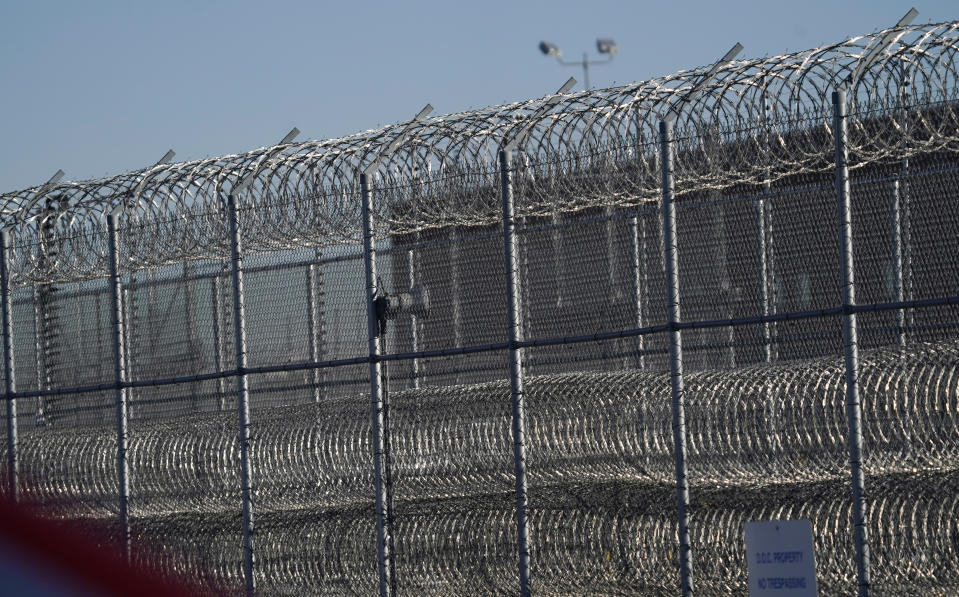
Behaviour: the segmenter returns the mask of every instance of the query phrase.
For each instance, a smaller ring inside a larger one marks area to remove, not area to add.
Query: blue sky
[[[712,62],[738,40],[746,47],[742,56],[757,57],[804,49],[891,26],[913,5],[921,12],[916,22],[938,22],[959,19],[956,0],[856,1],[625,2],[608,0],[535,2],[414,0],[397,2],[193,1],[100,1],[4,0],[0,14],[0,193],[40,184],[61,167],[69,180],[82,180],[148,166],[173,147],[178,161],[245,151],[277,142],[293,125],[302,130],[300,140],[336,137],[408,119],[429,101],[439,114],[542,96],[555,90],[571,75],[581,79],[582,69],[562,66],[540,54],[537,42],[546,38],[561,47],[569,60],[587,51],[595,58],[595,38],[614,37],[621,48],[613,63],[591,69],[593,87],[637,81]]]

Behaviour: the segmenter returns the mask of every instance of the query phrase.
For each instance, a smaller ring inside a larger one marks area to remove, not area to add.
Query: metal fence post
[[[564,249],[564,240],[563,236],[566,232],[563,227],[564,221],[559,207],[554,202],[550,219],[550,236],[552,264],[552,276],[555,284],[555,302],[558,306],[566,303],[565,290],[567,286],[566,263],[566,257]]]
[[[188,358],[190,370],[195,374],[200,373],[197,365],[200,349],[198,345],[195,325],[196,313],[194,301],[196,294],[190,285],[194,270],[192,262],[185,258],[182,263],[182,278],[184,302],[184,327],[187,337]],[[192,397],[192,404],[194,412],[200,412],[201,408],[200,397],[203,391],[199,382],[191,382],[190,387],[190,393]]]
[[[906,88],[909,84],[908,62],[904,60],[901,64],[902,76],[898,94],[902,120],[901,162],[898,176],[896,181],[895,212],[893,224],[896,244],[897,280],[902,298],[895,299],[901,301],[907,297],[912,298],[913,292],[912,244],[910,206],[910,164],[908,140],[910,133],[910,122]],[[904,346],[907,340],[907,332],[914,324],[914,310],[901,310],[899,314],[901,323],[900,346]]]
[[[534,277],[529,261],[530,243],[530,238],[524,234],[523,238],[516,236],[516,270],[518,288],[517,303],[518,308],[517,316],[520,327],[519,338],[523,338],[534,335],[533,325],[540,320],[534,318],[531,308],[532,300],[530,295]],[[522,364],[525,372],[531,375],[537,370],[534,353],[525,353],[522,359]],[[513,220],[514,230],[517,223],[520,227],[525,229],[528,221],[525,215]],[[522,276],[521,272],[525,272],[527,283],[523,284],[518,283]],[[549,364],[545,364],[545,370],[549,372]],[[524,161],[528,167],[529,161],[528,156]],[[510,173],[511,188],[512,192],[512,173]]]
[[[384,483],[384,470],[385,448],[384,426],[385,406],[381,383],[381,363],[379,359],[381,350],[377,316],[374,302],[378,291],[374,239],[373,208],[367,173],[360,173],[362,199],[361,203],[367,300],[368,336],[370,378],[374,479],[379,587],[379,597],[389,597],[392,592],[391,572],[392,568],[390,550],[386,487]]]
[[[218,274],[214,273],[211,282],[211,312],[213,339],[213,359],[216,373],[222,372],[224,368],[221,321],[222,316],[220,302],[222,285]],[[226,409],[226,395],[225,378],[221,377],[216,380],[216,384],[218,397],[218,410],[222,411]]]
[[[34,367],[36,386],[38,390],[50,389],[50,382],[48,363],[43,338],[45,311],[44,291],[35,283],[33,287]],[[35,427],[41,427],[47,425],[47,402],[45,396],[38,396],[36,400],[34,421]]]
[[[10,274],[9,270],[10,232],[8,228],[3,228],[0,232],[0,298],[2,300],[2,313],[4,362],[7,426],[8,486],[9,498],[14,502],[19,501],[19,465],[17,412],[16,399],[11,396],[16,391],[13,341],[12,310],[10,296]]]
[[[57,306],[55,299],[55,284],[47,283],[35,287],[35,312],[37,331],[36,341],[38,378],[37,389],[50,389],[53,385],[53,373],[55,369],[55,361],[53,356],[56,352],[54,344],[59,332],[58,327]],[[57,199],[46,198],[44,211],[45,215],[39,230],[39,269],[43,271],[55,263],[59,247],[55,237],[55,216],[59,204]],[[38,397],[37,419],[38,425],[47,425],[48,418],[56,416],[55,411],[47,413],[48,397]],[[54,399],[49,398],[51,404]]]
[[[775,296],[771,296],[770,287],[770,278],[774,278],[774,262],[772,250],[771,219],[770,206],[766,199],[771,196],[771,172],[767,165],[762,193],[754,201],[756,220],[757,263],[758,267],[760,311],[762,316],[767,317],[776,311]],[[772,451],[781,450],[781,437],[779,409],[771,384],[767,381],[764,388],[767,413],[767,430]],[[775,324],[764,320],[761,327],[763,351],[763,362],[769,364],[776,360],[775,338],[776,332]],[[764,93],[762,101],[763,142],[765,151],[770,154],[770,136],[772,109]]]
[[[450,227],[450,247],[449,260],[450,294],[452,315],[453,339],[455,347],[463,347],[461,291],[461,264],[458,232],[455,225]],[[454,367],[453,378],[453,384],[460,384],[460,375],[459,370],[462,363],[462,359],[454,358],[452,362]]]
[[[647,274],[645,266],[646,244],[646,224],[638,215],[634,215],[629,218],[632,266],[633,300],[633,324],[637,329],[645,326],[645,320],[643,311],[644,293],[647,286]],[[645,335],[639,335],[635,337],[636,359],[637,368],[645,369]]]
[[[754,201],[754,207],[756,212],[758,269],[759,279],[760,307],[762,316],[767,317],[770,313],[770,299],[768,275],[767,220],[767,210],[765,198],[761,196]],[[763,362],[769,364],[773,361],[771,324],[767,321],[762,323],[763,351]],[[768,180],[764,185],[764,193],[770,193]]]
[[[768,277],[770,264],[768,257],[767,214],[767,205],[764,197],[760,196],[754,202],[756,217],[757,233],[756,237],[758,262],[759,286],[760,312],[763,317],[768,317],[772,311],[771,306]],[[780,438],[778,405],[770,383],[766,382],[764,386],[767,423],[767,431],[771,448],[774,452],[780,450],[781,444]],[[773,330],[770,322],[764,321],[761,326],[763,353],[763,361],[766,365],[773,363]],[[767,195],[770,191],[770,184],[767,178],[763,192]]]
[[[147,302],[145,320],[142,325],[146,330],[146,341],[148,344],[148,354],[155,355],[158,349],[158,340],[155,328],[157,299],[156,298],[156,270],[150,267],[147,271],[146,292],[147,296],[146,298]]]
[[[681,321],[679,286],[677,230],[673,191],[673,121],[661,121],[659,126],[660,138],[662,185],[662,217],[664,252],[667,286],[667,303],[669,334],[670,381],[671,382],[674,456],[677,498],[680,566],[682,593],[683,597],[691,597],[694,587],[689,529],[689,497],[684,395],[683,360],[681,333],[677,325]]]
[[[127,286],[121,286],[122,293],[121,296],[121,314],[123,318],[122,330],[124,335],[123,355],[124,363],[125,380],[130,380],[134,378],[136,374],[134,370],[133,356],[134,342],[133,332],[134,328],[132,323],[135,315],[135,302],[133,291]],[[127,413],[128,419],[132,412],[132,403],[135,402],[135,395],[133,389],[127,387],[126,391]]]
[[[308,345],[309,357],[312,362],[319,362],[321,358],[321,342],[319,337],[322,332],[322,319],[317,317],[317,308],[319,300],[321,276],[321,265],[311,263],[306,272]],[[312,389],[312,395],[314,403],[319,403],[321,395],[320,390],[320,371],[316,368],[309,370]],[[319,250],[316,255],[319,257]]]
[[[514,198],[511,174],[512,161],[510,152],[501,150],[499,154],[501,182],[503,227],[507,281],[507,289],[510,355],[509,363],[510,371],[512,410],[512,424],[517,534],[521,597],[527,597],[531,594],[530,583],[530,565],[526,469],[523,354],[517,343],[523,339],[523,323],[521,319],[521,293],[519,271],[519,248],[515,230]]]
[[[122,206],[107,216],[109,259],[109,269],[112,304],[111,314],[116,414],[116,428],[117,446],[116,450],[119,500],[119,511],[121,530],[121,548],[124,559],[130,561],[129,490],[129,473],[127,457],[128,435],[127,391],[124,385],[126,381],[126,359],[123,307],[123,291],[120,280],[119,271],[118,236],[118,212]]]
[[[765,317],[776,311],[774,298],[770,292],[770,275],[773,271],[774,265],[771,253],[771,219],[770,208],[766,201],[767,197],[771,196],[771,172],[767,165],[762,194],[755,200],[754,205],[756,213],[758,266],[761,314]],[[775,324],[765,321],[762,325],[764,363],[770,363],[776,359],[774,344]],[[771,108],[764,94],[762,102],[762,122],[764,126],[763,141],[765,152],[770,153]]]
[[[856,305],[855,292],[851,215],[850,185],[848,167],[848,140],[845,90],[839,90],[832,93],[834,117],[836,183],[840,240],[840,255],[844,314],[843,319],[843,332],[845,360],[846,403],[852,488],[854,531],[859,597],[868,597],[870,590],[870,555],[868,541],[868,529],[866,525],[864,473],[862,467],[862,415],[858,384],[859,364],[856,314],[850,309]]]
[[[250,424],[248,380],[245,372],[247,364],[245,301],[243,283],[242,248],[236,203],[236,199],[231,193],[227,198],[227,211],[230,239],[233,282],[233,308],[235,339],[239,426],[239,434],[242,512],[243,520],[243,568],[246,596],[252,596],[255,591],[254,560],[254,529],[250,456]]]
[[[411,351],[415,353],[420,350],[419,325],[418,318],[415,314],[411,314],[410,319],[410,339]],[[409,249],[407,254],[408,284],[410,288],[414,287],[417,281],[416,255],[413,249]],[[419,359],[414,357],[410,361],[410,389],[420,389],[420,374]],[[419,245],[420,237],[419,231],[415,235],[415,243]]]
[[[893,274],[894,292],[894,301],[901,302],[905,300],[904,286],[904,266],[902,240],[903,236],[902,225],[902,200],[900,179],[892,182],[891,222],[893,251],[892,257],[894,270]],[[906,309],[898,309],[896,313],[897,331],[897,345],[903,350],[906,345]]]

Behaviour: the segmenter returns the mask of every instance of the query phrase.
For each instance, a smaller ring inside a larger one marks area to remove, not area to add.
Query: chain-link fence
[[[93,530],[136,562],[199,581],[212,592],[272,595],[691,595],[746,594],[745,522],[807,518],[813,525],[817,581],[823,595],[952,595],[959,591],[959,146],[956,76],[957,24],[891,30],[899,45],[860,71],[858,60],[888,32],[788,58],[817,76],[818,97],[783,83],[769,62],[746,62],[704,86],[675,88],[661,100],[680,117],[623,99],[636,88],[580,94],[558,109],[555,97],[531,106],[482,139],[452,134],[468,117],[443,125],[446,161],[411,128],[382,135],[401,156],[371,169],[367,142],[353,170],[321,169],[316,146],[279,146],[239,160],[233,180],[212,162],[158,167],[120,181],[36,192],[18,224],[4,230],[2,269],[6,399],[3,483],[15,498]],[[332,142],[323,148],[330,163],[349,151]],[[854,72],[859,83],[835,94]],[[96,208],[83,197],[112,197]]]

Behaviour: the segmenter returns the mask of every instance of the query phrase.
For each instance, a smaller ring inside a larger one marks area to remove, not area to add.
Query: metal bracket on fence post
[[[659,126],[661,153],[662,183],[662,217],[664,252],[667,286],[667,310],[669,330],[669,349],[673,428],[674,458],[677,497],[679,549],[682,592],[683,597],[692,597],[694,585],[689,527],[689,493],[687,463],[687,447],[685,417],[682,343],[680,330],[676,326],[681,322],[679,283],[677,235],[677,227],[674,203],[674,189],[673,124],[671,119],[661,121]]]
[[[859,597],[868,597],[870,590],[870,555],[865,507],[865,485],[862,464],[862,413],[858,386],[859,364],[856,314],[850,310],[856,304],[855,293],[850,188],[848,165],[848,140],[845,90],[839,90],[832,93],[835,146],[835,181],[837,198],[840,239],[840,255],[844,314],[843,319],[843,332],[845,359],[846,400],[853,507],[854,537],[855,543]]]
[[[515,344],[523,339],[520,302],[521,295],[519,273],[518,241],[515,234],[515,220],[513,190],[511,176],[512,160],[511,151],[507,149],[499,152],[501,179],[502,209],[507,289],[510,356],[509,360],[512,404],[512,423],[517,535],[521,597],[530,596],[530,565],[525,441],[524,380],[521,349]]]
[[[118,215],[125,207],[121,205],[107,216],[109,255],[109,270],[112,302],[111,319],[113,338],[113,351],[116,415],[117,461],[120,524],[121,528],[121,549],[125,561],[130,561],[129,489],[129,473],[127,456],[128,434],[127,391],[125,387],[127,359],[125,345],[123,306],[123,297],[119,273],[118,224]]]
[[[393,141],[384,152],[378,155],[373,163],[360,172],[361,198],[361,216],[363,232],[365,277],[366,281],[369,359],[370,374],[373,455],[379,590],[380,597],[391,597],[395,581],[391,531],[389,521],[387,488],[383,483],[388,474],[385,470],[387,455],[386,421],[388,405],[384,399],[380,356],[382,351],[379,327],[375,304],[378,292],[373,214],[373,205],[368,178],[381,164],[404,140],[413,124],[428,115],[434,109],[428,103],[408,124]]]
[[[871,66],[882,53],[904,33],[897,30],[912,23],[919,14],[915,8],[910,8],[910,10],[898,21],[894,27],[888,30],[881,36],[876,39],[874,45],[857,62],[853,71],[847,78],[845,82],[852,87]]]
[[[19,465],[17,412],[16,399],[11,396],[16,390],[13,344],[12,310],[10,296],[10,273],[9,264],[10,242],[10,228],[3,228],[0,232],[0,296],[2,300],[2,324],[5,384],[4,389],[7,405],[6,411],[7,421],[7,456],[9,492],[9,498],[15,503],[19,501]]]
[[[253,597],[255,590],[254,561],[254,546],[253,541],[254,529],[250,456],[250,421],[248,381],[246,373],[247,361],[245,299],[243,284],[242,249],[235,195],[231,193],[227,197],[227,213],[230,239],[233,282],[233,306],[235,341],[239,426],[239,434],[242,514],[243,518],[243,568],[246,596]]]
[[[736,58],[743,51],[743,46],[738,42],[729,50],[716,62],[711,67],[703,76],[691,89],[680,96],[678,100],[672,103],[669,108],[663,116],[663,120],[670,122],[674,122],[679,115],[680,110],[684,105],[689,104],[693,101],[713,78],[718,74],[719,70]]]

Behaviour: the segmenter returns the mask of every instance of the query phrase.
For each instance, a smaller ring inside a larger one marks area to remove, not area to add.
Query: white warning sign
[[[812,526],[810,520],[775,520],[748,522],[745,526],[745,539],[750,597],[819,597],[816,582]]]

